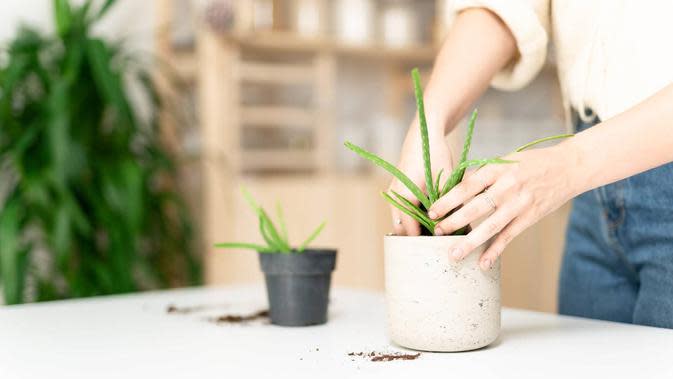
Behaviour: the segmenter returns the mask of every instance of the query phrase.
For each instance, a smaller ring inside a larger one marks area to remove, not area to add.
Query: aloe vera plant
[[[265,241],[266,245],[242,242],[228,242],[215,244],[215,247],[222,248],[238,248],[255,250],[262,253],[282,253],[286,254],[293,253],[303,253],[306,248],[321,232],[327,223],[323,221],[296,249],[292,249],[288,236],[287,229],[282,208],[279,202],[276,205],[276,210],[279,227],[278,228],[267,212],[259,205],[245,188],[242,188],[243,195],[249,205],[258,216],[260,233]]]
[[[516,162],[498,157],[478,159],[468,159],[478,110],[474,110],[469,120],[466,136],[458,165],[453,170],[443,184],[441,182],[443,171],[438,172],[434,179],[431,165],[428,130],[423,99],[423,92],[418,69],[414,68],[411,73],[413,81],[421,135],[422,153],[424,166],[425,192],[398,168],[374,154],[349,142],[345,142],[345,146],[357,154],[386,170],[404,185],[416,198],[421,205],[417,205],[391,189],[390,193],[382,192],[383,198],[399,210],[416,220],[424,229],[424,234],[433,235],[436,225],[443,219],[433,220],[427,215],[427,211],[435,201],[445,195],[463,179],[466,169],[470,167],[482,167],[489,164],[503,164]],[[561,134],[540,139],[530,142],[516,149],[515,152],[519,152],[544,142],[570,137],[574,134]],[[455,232],[454,235],[465,234],[468,229],[464,228]]]

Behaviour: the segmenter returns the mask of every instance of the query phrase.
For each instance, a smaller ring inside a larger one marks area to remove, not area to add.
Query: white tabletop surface
[[[489,348],[463,353],[424,353],[414,361],[372,362],[363,358],[347,356],[348,352],[371,351],[399,352],[405,349],[391,345],[386,336],[384,304],[382,294],[337,288],[332,292],[329,321],[326,325],[301,328],[282,328],[260,321],[239,325],[217,325],[207,321],[208,317],[225,313],[246,314],[266,307],[265,294],[261,287],[230,287],[179,290],[27,305],[0,308],[0,379],[37,378],[43,379],[74,378],[312,378],[560,378],[673,378],[673,330],[627,325],[509,309],[503,310],[501,338]],[[211,305],[208,309],[190,314],[168,314],[165,309],[171,304],[178,306]]]

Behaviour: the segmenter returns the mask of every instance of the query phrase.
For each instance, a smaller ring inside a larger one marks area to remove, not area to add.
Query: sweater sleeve
[[[550,25],[550,0],[454,0],[450,2],[452,12],[456,13],[469,8],[486,8],[498,15],[511,31],[516,41],[519,54],[517,58],[495,76],[492,82],[492,86],[504,90],[516,90],[526,85],[534,78],[544,65],[546,59]]]

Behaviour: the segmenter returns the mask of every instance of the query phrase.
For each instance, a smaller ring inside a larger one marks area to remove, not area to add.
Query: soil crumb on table
[[[413,354],[403,353],[392,353],[378,352],[372,351],[370,352],[352,352],[348,353],[348,356],[355,357],[360,357],[368,359],[373,362],[385,362],[397,360],[414,360],[420,357],[420,353]]]
[[[205,311],[211,309],[223,307],[223,305],[204,305],[188,306],[180,307],[173,304],[169,304],[166,308],[166,313],[171,314],[188,314],[200,312]]]
[[[267,319],[269,316],[269,310],[261,310],[254,313],[246,315],[230,314],[223,315],[215,317],[209,318],[208,321],[218,324],[231,323],[244,323],[258,320]]]

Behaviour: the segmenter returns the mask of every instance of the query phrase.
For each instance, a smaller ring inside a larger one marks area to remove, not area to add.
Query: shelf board
[[[265,62],[243,61],[240,66],[239,73],[239,80],[260,83],[283,84],[310,84],[314,79],[314,66],[309,64],[272,63]]]
[[[432,62],[438,50],[434,45],[423,45],[399,47],[391,47],[376,43],[362,44],[351,44],[342,42],[332,38],[320,37],[311,38],[299,36],[293,33],[281,32],[259,32],[252,34],[221,34],[222,39],[245,48],[281,52],[312,53],[325,52],[343,56],[385,59],[393,59],[411,62]]]
[[[308,150],[282,150],[241,150],[241,159],[242,169],[247,171],[296,170],[308,170],[317,168],[317,163],[314,151]]]
[[[281,106],[241,106],[241,124],[247,124],[273,126],[284,127],[282,126],[303,127],[309,127],[315,124],[316,119],[314,111],[304,108]]]

